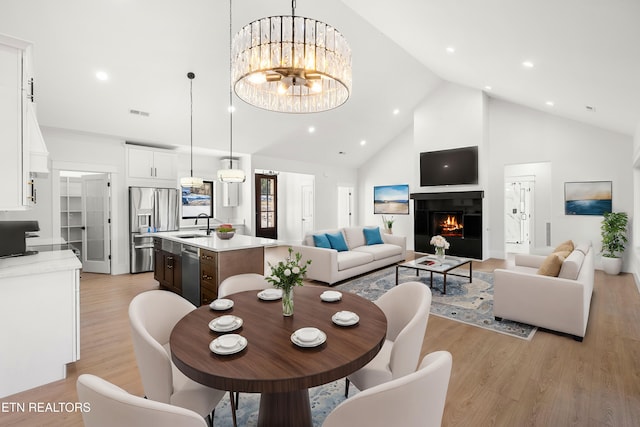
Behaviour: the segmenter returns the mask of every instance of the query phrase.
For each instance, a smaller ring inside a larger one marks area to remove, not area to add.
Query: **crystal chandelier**
[[[233,103],[233,96],[231,82],[229,88],[229,114],[230,134],[229,159],[228,157],[229,164],[229,168],[219,170],[217,175],[220,182],[227,183],[243,183],[246,179],[245,172],[241,169],[233,169],[233,114],[234,110]],[[230,43],[229,47],[230,61],[229,71],[231,75],[232,63],[231,55],[232,49],[231,43],[232,29],[232,0],[229,0],[229,29]]]
[[[273,16],[254,21],[242,28],[233,38],[232,59],[232,77],[235,93],[244,101],[257,107],[267,110],[290,113],[309,113],[325,111],[335,108],[346,102],[350,94],[352,85],[351,50],[345,38],[334,27],[316,20],[295,15],[295,0],[292,0],[292,16]]]
[[[195,177],[193,173],[193,80],[195,77],[195,73],[190,72],[186,75],[190,81],[190,176],[181,178],[180,182],[181,186],[186,187],[203,187],[203,178]]]

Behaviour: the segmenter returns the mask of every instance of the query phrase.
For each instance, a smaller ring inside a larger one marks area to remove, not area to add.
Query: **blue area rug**
[[[507,320],[495,321],[493,314],[493,274],[473,271],[473,281],[469,283],[469,278],[447,275],[447,295],[442,294],[443,284],[443,274],[433,274],[433,280],[431,314],[523,339],[530,340],[533,336],[537,328],[533,326]],[[333,287],[337,290],[353,292],[370,300],[374,301],[388,290],[395,286],[395,266],[391,266],[344,282]],[[430,277],[428,272],[421,272],[418,278],[414,269],[400,268],[398,282],[419,281],[429,287]],[[464,266],[452,272],[468,275],[468,267]]]
[[[309,393],[313,423],[314,427],[320,427],[328,414],[337,406],[345,400],[344,393],[345,381],[343,379],[330,383],[309,389]],[[260,395],[253,393],[240,393],[240,403],[237,412],[237,422],[238,426],[257,426]],[[232,422],[230,404],[227,392],[224,398],[215,408],[214,427],[232,427]],[[349,391],[349,398],[358,393],[357,388],[352,384]]]

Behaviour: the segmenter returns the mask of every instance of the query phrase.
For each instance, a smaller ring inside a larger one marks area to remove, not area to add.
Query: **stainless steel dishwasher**
[[[197,307],[200,307],[200,278],[199,255],[199,248],[183,244],[181,252],[182,258],[182,296]]]

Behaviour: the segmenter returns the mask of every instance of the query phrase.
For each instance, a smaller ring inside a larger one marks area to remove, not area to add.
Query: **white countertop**
[[[51,251],[43,252],[33,255],[15,257],[0,259],[0,278],[4,278],[31,275],[35,274],[78,269],[82,269],[82,264],[73,252],[69,250]]]
[[[235,250],[251,248],[273,246],[277,246],[282,243],[277,240],[265,238],[260,238],[238,234],[232,238],[227,240],[223,240],[217,237],[214,232],[208,237],[204,231],[198,232],[191,230],[180,230],[180,231],[149,233],[144,233],[144,235],[161,238],[204,249],[216,252],[230,251]],[[189,236],[196,234],[202,235],[202,237],[190,238],[182,238],[179,236]]]

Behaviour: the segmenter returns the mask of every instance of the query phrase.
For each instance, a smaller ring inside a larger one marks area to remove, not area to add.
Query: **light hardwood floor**
[[[526,341],[430,315],[422,354],[437,350],[449,350],[453,356],[453,368],[443,422],[445,426],[640,426],[640,296],[631,275],[608,276],[597,270],[587,335],[581,344],[565,336],[539,330],[531,341]],[[67,379],[11,396],[0,400],[0,426],[82,426],[80,413],[42,413],[7,411],[11,402],[36,402],[78,402],[74,383],[80,373],[96,374],[137,395],[143,394],[131,341],[127,311],[129,302],[137,293],[158,288],[151,273],[133,275],[111,276],[83,273],[81,280],[81,360],[69,366]],[[474,270],[489,271],[504,265],[503,260],[489,260],[481,263],[474,262]],[[46,348],[41,356],[46,358]]]

